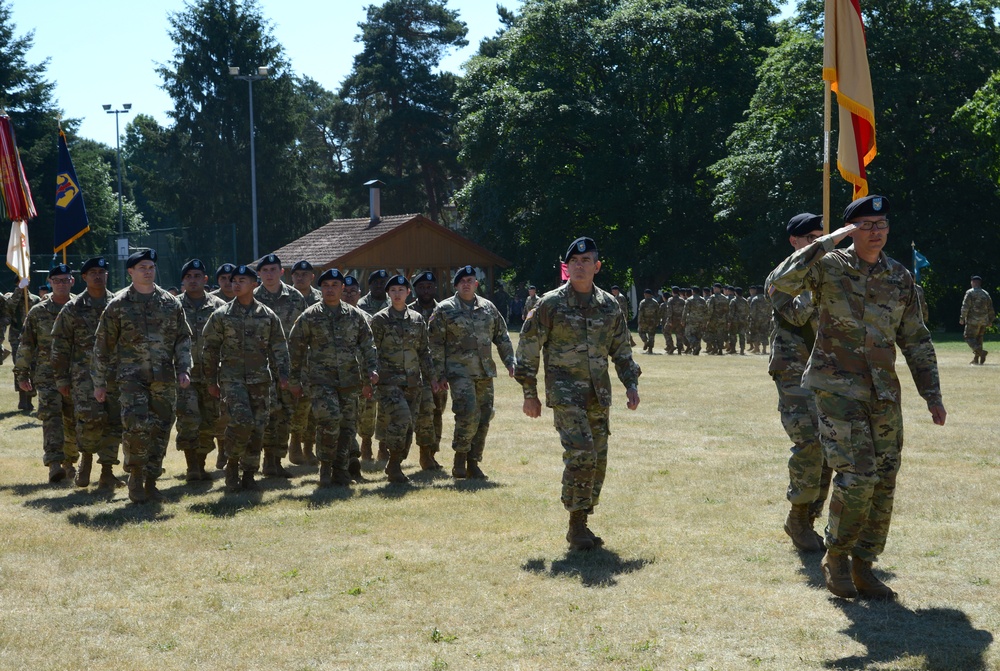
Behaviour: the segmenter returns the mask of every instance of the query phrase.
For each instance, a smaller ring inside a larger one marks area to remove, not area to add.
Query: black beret
[[[413,280],[413,284],[421,282],[436,282],[436,279],[432,271],[426,271],[417,275]]]
[[[54,276],[65,275],[71,275],[72,271],[67,264],[60,263],[52,266],[48,274],[50,278]]]
[[[258,277],[257,273],[250,267],[246,265],[240,265],[233,268],[231,275],[234,278],[238,276],[244,276],[249,277],[256,281]]]
[[[345,286],[354,286],[359,285],[357,278],[351,275],[346,275],[343,279]]]
[[[470,265],[466,265],[459,269],[456,273],[453,283],[456,286],[460,280],[466,277],[471,277],[476,278],[476,274],[475,269]]]
[[[86,261],[81,268],[81,274],[85,273],[92,268],[108,269],[108,262],[102,257],[94,257]]]
[[[849,222],[854,219],[865,216],[884,215],[889,215],[889,202],[886,197],[878,195],[872,195],[856,200],[849,204],[845,209],[843,218],[845,222]]]
[[[742,295],[744,292],[744,291],[743,287],[740,287],[738,286],[734,288],[734,290],[738,295]]]
[[[974,274],[971,278],[971,280],[982,281],[982,280],[981,276],[975,275]]]
[[[801,237],[809,234],[815,231],[821,231],[823,228],[823,219],[821,215],[816,215],[808,212],[798,214],[791,218],[786,227],[787,233],[792,236]]]
[[[645,294],[649,294],[651,295],[653,293],[651,289],[647,288],[642,292]]]
[[[612,285],[610,288],[610,290],[617,290],[621,291],[620,286],[618,285]],[[531,288],[530,286],[529,288]]]
[[[564,256],[564,262],[568,262],[573,255],[585,253],[589,251],[597,251],[597,246],[593,239],[586,237],[580,237],[571,243]]]
[[[205,272],[206,268],[204,264],[198,259],[192,259],[183,265],[181,269],[181,278],[182,280],[189,271],[194,270],[198,270]]]
[[[291,270],[292,272],[299,271],[303,270],[312,272],[314,269],[312,265],[309,261],[303,259],[298,261],[293,265]]]
[[[236,267],[234,264],[228,263],[222,263],[217,270],[215,276],[217,280],[221,275],[231,275]]]
[[[387,270],[381,269],[371,273],[368,278],[368,282],[370,283],[377,279],[386,279],[388,276]]]
[[[345,278],[337,268],[329,268],[320,275],[317,282],[320,286],[324,280],[338,280],[347,284]]]
[[[141,252],[137,252],[128,257],[126,264],[126,269],[131,268],[142,261],[147,260],[157,263],[157,254],[155,249],[147,249]]]
[[[271,253],[266,256],[257,264],[256,269],[258,273],[264,266],[269,265],[276,264],[280,267],[282,265],[280,260],[275,254]]]
[[[675,286],[671,286],[671,291],[680,291],[680,289],[678,286],[674,285]]]
[[[716,287],[722,288],[723,286],[720,282],[716,282],[711,286]]]
[[[411,285],[409,281],[403,274],[398,274],[393,276],[388,280],[387,284],[387,288],[394,286],[404,286],[409,289]]]

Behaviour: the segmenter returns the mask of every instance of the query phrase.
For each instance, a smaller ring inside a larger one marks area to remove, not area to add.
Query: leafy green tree
[[[602,251],[604,284],[629,280],[651,286],[686,280],[706,281],[723,271],[736,241],[712,216],[713,178],[706,167],[724,156],[725,139],[741,116],[756,83],[755,72],[774,36],[769,20],[776,8],[767,0],[733,5],[716,1],[584,0],[572,3],[549,0],[528,0],[508,31],[484,43],[460,88],[462,161],[475,175],[461,193],[461,204],[470,233],[487,246],[520,263],[526,278],[553,277],[552,265],[575,235],[595,236]]]
[[[466,45],[467,28],[456,12],[447,8],[446,0],[388,0],[380,6],[370,5],[358,39],[363,45],[362,52],[355,56],[353,69],[343,84],[340,95],[352,109],[348,181],[360,183],[372,178],[380,178],[388,184],[384,197],[387,211],[427,211],[434,220],[439,219],[442,207],[450,200],[459,174],[453,131],[457,79],[452,73],[437,71],[441,59],[449,49]],[[351,206],[356,213],[362,210],[367,195],[355,189]]]

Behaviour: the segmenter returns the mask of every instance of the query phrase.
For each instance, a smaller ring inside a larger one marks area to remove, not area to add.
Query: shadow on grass
[[[23,423],[17,425],[9,428],[9,430],[14,431],[19,431],[33,429],[37,429],[42,426],[41,422],[36,420]]]
[[[13,417],[22,416],[27,417],[27,414],[20,410],[13,410],[0,413],[0,421]]]
[[[491,480],[475,480],[471,479],[455,480],[449,478],[450,482],[442,485],[435,485],[436,489],[445,490],[454,490],[460,492],[472,493],[506,487],[503,483]]]
[[[221,498],[211,502],[192,503],[188,508],[192,513],[203,514],[218,518],[233,518],[239,513],[270,504],[264,502],[263,497],[266,490],[262,487],[256,490],[242,491],[233,493],[223,490]]]
[[[614,551],[603,548],[597,548],[593,550],[582,552],[568,551],[563,559],[554,560],[546,569],[546,560],[542,558],[528,560],[520,567],[525,571],[554,578],[565,576],[578,577],[584,587],[612,587],[618,584],[617,577],[640,571],[655,560],[643,558],[624,560]]]
[[[126,502],[123,507],[94,514],[81,511],[70,514],[67,519],[74,526],[84,527],[95,530],[115,530],[130,525],[147,522],[162,522],[172,519],[175,515],[164,513],[162,504],[158,502],[148,502],[140,504]]]
[[[78,488],[74,486],[71,490],[69,487],[61,488],[61,493],[57,495],[31,499],[24,502],[25,507],[43,510],[52,513],[59,513],[78,508],[83,508],[98,504],[110,502],[115,497],[115,490],[99,490],[95,488],[90,489]]]
[[[337,502],[345,501],[356,495],[354,487],[343,486],[319,487],[317,478],[314,488],[306,494],[296,494],[286,493],[278,496],[277,500],[284,501],[305,502],[309,509],[321,509],[329,507]],[[308,482],[304,482],[300,484],[314,484]]]
[[[984,671],[989,668],[984,656],[993,640],[992,634],[985,630],[975,629],[965,613],[953,608],[934,608],[910,610],[897,602],[870,602],[836,599],[835,603],[852,622],[842,633],[866,647],[867,654],[826,661],[823,666],[830,669],[851,670],[887,666],[906,658],[916,657],[924,660],[923,668],[933,671]]]

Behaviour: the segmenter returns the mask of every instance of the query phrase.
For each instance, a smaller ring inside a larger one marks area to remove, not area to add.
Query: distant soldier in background
[[[86,261],[81,268],[81,276],[86,286],[85,291],[71,298],[56,318],[52,328],[52,364],[56,387],[63,397],[71,399],[75,417],[76,435],[81,457],[75,483],[79,487],[89,487],[94,454],[98,456],[101,472],[98,483],[99,490],[112,491],[124,484],[114,476],[113,467],[119,463],[118,452],[122,431],[118,382],[109,380],[105,402],[95,400],[92,376],[94,345],[100,318],[111,295],[107,290],[108,262],[102,257],[94,257]]]
[[[419,462],[422,470],[441,470],[442,466],[436,460],[435,455],[439,452],[443,429],[443,413],[447,403],[447,389],[434,390],[431,376],[423,380],[423,393],[415,430],[416,441],[420,451]],[[417,275],[414,279],[413,286],[416,297],[409,307],[421,314],[426,324],[436,306],[437,284],[436,278],[430,270]]]
[[[16,360],[17,349],[19,345],[24,319],[28,311],[40,302],[41,298],[31,292],[26,288],[16,287],[6,301],[6,323],[9,329],[9,340],[12,360]],[[18,409],[28,415],[34,408],[32,398],[36,395],[36,391],[26,392],[20,388],[15,375],[14,388],[19,394],[19,400]],[[28,293],[28,307],[25,306],[25,293]]]
[[[730,304],[729,320],[731,332],[731,337],[730,346],[734,354],[738,340],[739,352],[740,356],[745,354],[746,340],[746,335],[749,327],[750,309],[749,303],[743,296],[744,291],[742,287],[735,287],[733,299]]]
[[[192,331],[192,362],[191,385],[178,390],[176,410],[177,421],[176,448],[184,453],[187,469],[185,478],[188,482],[212,480],[205,468],[207,456],[216,446],[216,441],[223,438],[224,433],[219,400],[209,393],[208,382],[202,370],[202,337],[204,327],[212,313],[227,303],[222,299],[208,294],[204,291],[208,280],[204,263],[198,259],[191,259],[181,267],[181,280],[183,291],[180,300],[188,324]]]
[[[27,392],[37,391],[39,401],[38,414],[43,430],[43,464],[49,468],[48,482],[55,483],[74,476],[78,453],[72,400],[58,392],[51,361],[53,325],[58,315],[70,299],[70,291],[74,281],[70,267],[64,264],[57,264],[49,271],[49,280],[54,289],[51,295],[30,309],[24,321],[14,365],[14,374],[20,390]]]
[[[296,400],[290,426],[290,437],[288,456],[290,463],[297,465],[318,465],[318,458],[312,453],[316,431],[316,423],[311,411],[312,404],[304,390]],[[315,274],[312,264],[306,260],[299,260],[292,267],[291,273],[292,285],[303,297],[306,308],[323,300],[322,292],[313,285]]]
[[[479,465],[482,461],[490,422],[493,416],[494,394],[493,378],[498,374],[492,356],[492,346],[496,346],[501,359],[510,376],[514,376],[514,353],[505,321],[491,302],[477,295],[478,282],[474,268],[467,264],[457,271],[454,280],[456,294],[438,303],[429,321],[429,339],[434,368],[433,377],[439,388],[451,388],[452,409],[455,416],[455,426],[452,446],[455,452],[452,473],[456,479],[488,479]]]
[[[663,333],[666,341],[665,349],[670,356],[675,353],[680,354],[684,351],[683,319],[684,301],[680,295],[680,287],[672,286],[669,296],[664,292],[665,299],[663,306],[664,314],[662,322]]]
[[[216,270],[216,282],[220,288],[210,293],[214,296],[226,302],[233,300],[234,296],[231,286],[231,276],[236,266],[230,263],[224,263]]]
[[[754,354],[766,354],[771,321],[772,309],[770,303],[764,295],[760,285],[751,285],[749,302],[750,308],[750,352]]]
[[[644,299],[639,303],[637,312],[638,316],[638,331],[643,344],[643,349],[644,353],[654,354],[655,340],[656,333],[659,329],[659,304],[653,296],[652,290],[647,288],[643,291]]]
[[[620,287],[617,285],[613,285],[610,290],[612,295],[614,296],[620,307],[625,318],[627,329],[631,318],[629,301],[627,297],[621,293]],[[634,346],[636,344],[629,329],[629,342],[630,346]]]
[[[697,287],[691,287],[691,297],[686,300],[683,315],[683,319],[685,326],[685,337],[692,354],[696,356],[700,354],[704,328],[708,317],[708,309],[706,301],[701,295],[701,290]]]
[[[265,477],[291,477],[291,473],[284,468],[280,461],[287,455],[290,436],[291,420],[295,405],[295,400],[286,386],[282,387],[276,379],[272,387],[272,397],[270,409],[271,416],[264,434],[263,447],[264,451],[262,473]],[[294,322],[305,308],[305,301],[300,293],[281,280],[283,269],[280,259],[273,253],[266,256],[258,263],[257,268],[261,283],[254,291],[255,300],[271,309],[278,317],[285,335],[289,332]]]
[[[704,338],[707,344],[706,353],[716,355],[724,355],[724,343],[726,335],[729,301],[722,290],[724,286],[717,281],[712,287],[710,296],[706,301],[707,309],[707,319]]]
[[[372,437],[381,438],[376,435],[379,422],[377,415],[377,401],[373,398],[361,397],[360,402],[357,432],[361,437],[361,458],[366,461],[373,461]],[[362,297],[357,303],[357,307],[370,317],[386,307],[389,303],[385,290],[389,275],[385,268],[370,273],[368,280],[369,292]],[[389,455],[384,446],[378,445],[377,459],[387,461]]]
[[[537,295],[537,287],[531,284],[528,288],[528,295],[524,302],[521,313],[522,321],[527,318],[528,313],[537,305],[539,298]]]
[[[982,280],[980,276],[974,275],[971,279],[971,288],[965,293],[961,307],[960,324],[965,326],[963,336],[965,341],[974,352],[974,358],[970,363],[974,365],[982,365],[988,353],[983,347],[983,337],[986,330],[992,323],[996,316],[990,295],[981,288]]]

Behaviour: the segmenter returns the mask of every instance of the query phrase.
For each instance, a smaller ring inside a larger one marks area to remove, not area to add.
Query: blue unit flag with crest
[[[69,152],[64,132],[60,128],[58,141],[59,152],[55,205],[54,251],[59,253],[90,230],[84,199]]]

